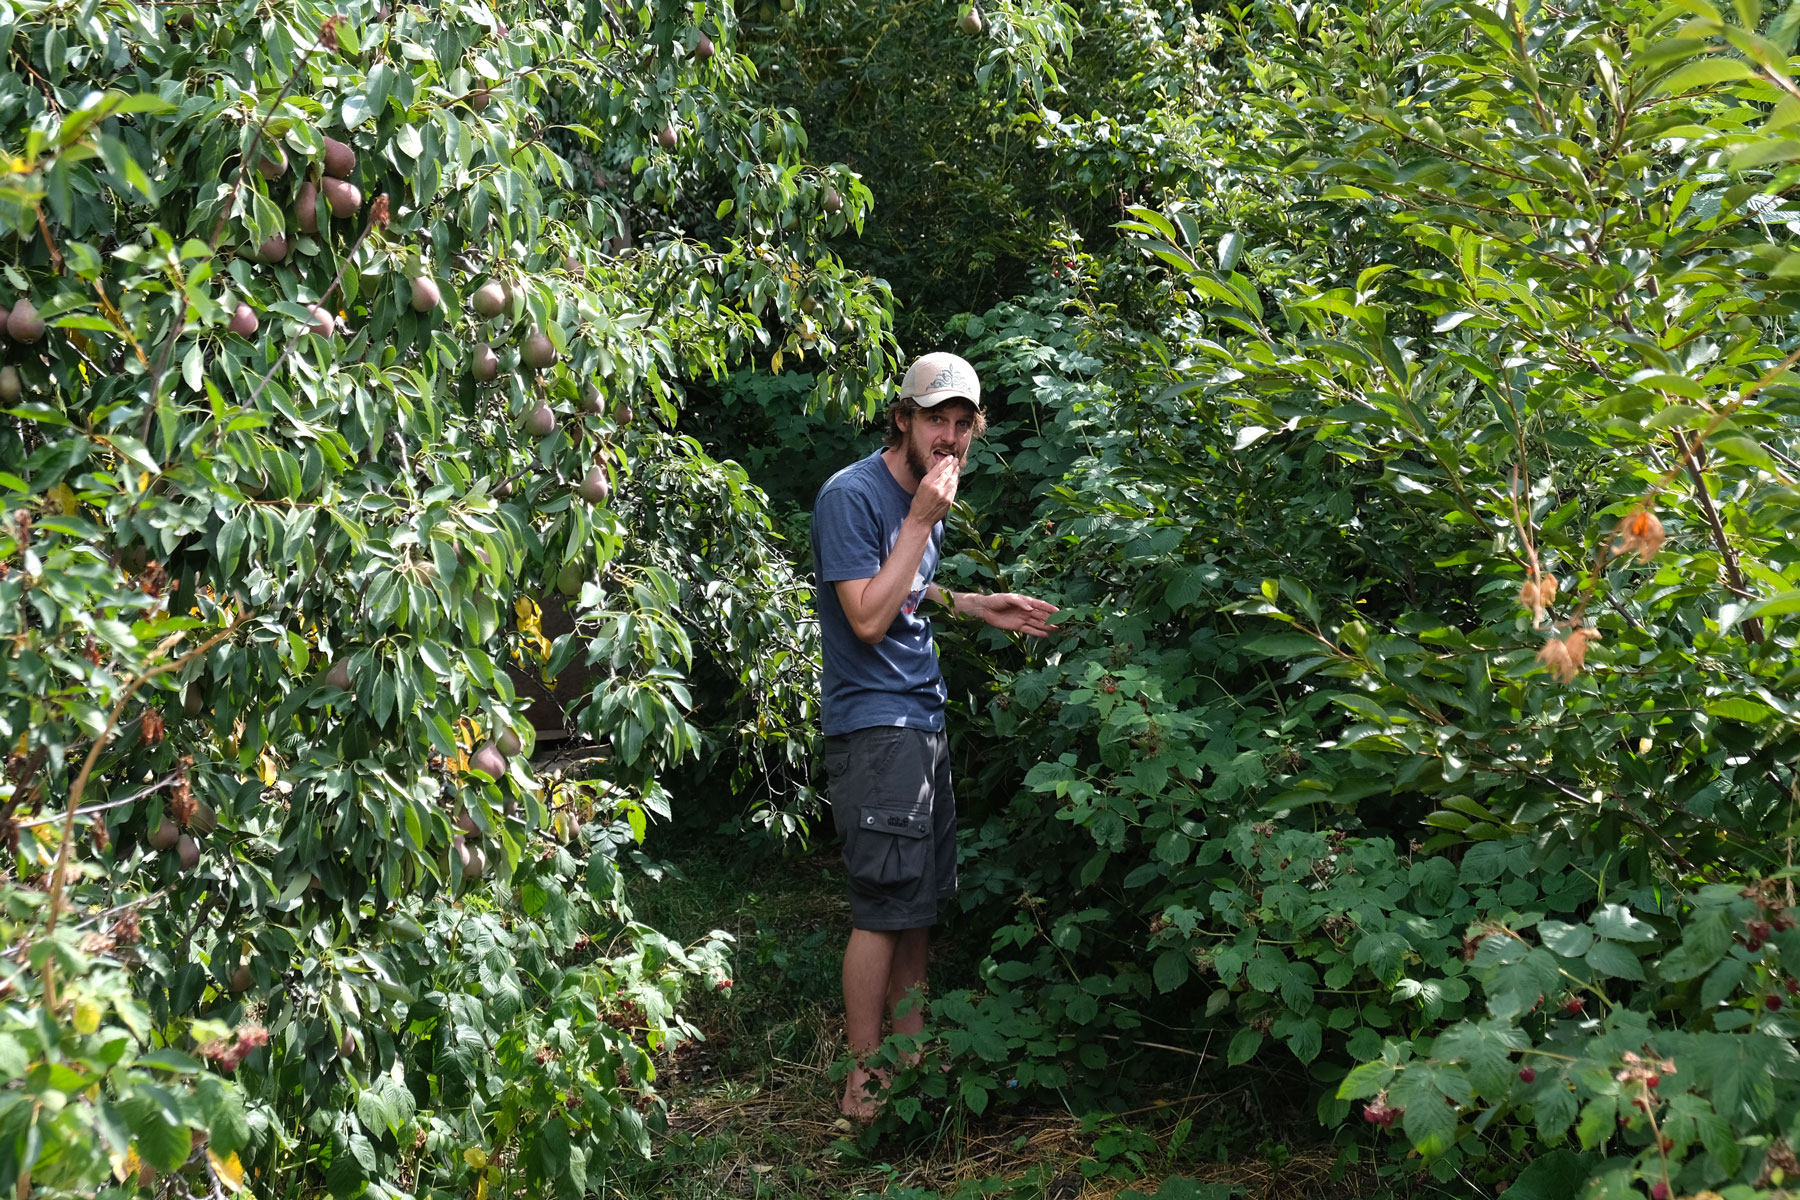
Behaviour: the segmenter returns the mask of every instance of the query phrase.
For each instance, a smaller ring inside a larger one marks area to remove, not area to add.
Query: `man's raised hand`
[[[924,523],[934,525],[945,518],[954,503],[960,478],[960,461],[954,457],[945,457],[937,462],[922,479],[912,501],[909,517]]]

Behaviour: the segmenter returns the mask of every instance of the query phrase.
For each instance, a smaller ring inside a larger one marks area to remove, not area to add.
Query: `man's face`
[[[908,466],[916,482],[920,481],[942,458],[953,457],[960,467],[966,460],[974,429],[975,409],[965,401],[950,400],[928,409],[922,409],[899,418],[905,438],[903,443]]]

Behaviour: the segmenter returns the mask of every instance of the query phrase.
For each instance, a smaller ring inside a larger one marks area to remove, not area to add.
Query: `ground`
[[[670,1107],[653,1162],[620,1163],[602,1191],[620,1198],[801,1197],[817,1200],[870,1196],[957,1200],[1131,1200],[1135,1196],[1193,1200],[1374,1196],[1383,1190],[1372,1164],[1342,1165],[1339,1151],[1304,1114],[1269,1110],[1271,1089],[1247,1071],[1228,1089],[1199,1081],[1199,1057],[1190,1087],[1171,1086],[1132,1109],[1102,1115],[997,1107],[982,1117],[939,1107],[935,1120],[896,1130],[857,1130],[835,1114],[842,1073],[832,1076],[844,1052],[837,976],[847,914],[832,846],[808,852],[720,857],[715,846],[678,856],[658,883],[645,879],[634,890],[637,915],[672,936],[685,939],[723,928],[738,940],[730,993],[703,999],[694,1014],[706,1038],[664,1058],[660,1082]],[[946,942],[934,954],[933,971],[941,986],[956,986],[981,948]]]

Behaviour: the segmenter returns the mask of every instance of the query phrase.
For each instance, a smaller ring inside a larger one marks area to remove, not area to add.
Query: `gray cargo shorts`
[[[929,927],[937,922],[938,902],[957,891],[955,810],[945,733],[881,725],[825,738],[825,760],[835,825],[842,839],[854,929],[887,931]]]

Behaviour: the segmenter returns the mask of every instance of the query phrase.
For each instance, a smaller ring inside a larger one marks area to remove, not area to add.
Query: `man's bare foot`
[[[846,1081],[845,1090],[840,1102],[840,1109],[844,1116],[860,1121],[869,1121],[878,1115],[886,1099],[880,1094],[887,1086],[888,1075],[886,1071],[869,1069],[854,1065]]]

